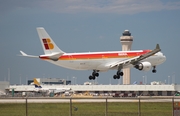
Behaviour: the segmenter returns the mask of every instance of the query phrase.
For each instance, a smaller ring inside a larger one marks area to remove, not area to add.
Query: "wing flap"
[[[128,65],[132,63],[130,62],[134,62],[138,60],[137,59],[141,56],[139,56],[129,59],[117,62],[116,62],[112,64],[110,64],[110,68],[116,67],[117,66],[121,66],[119,65],[123,66],[123,67]]]

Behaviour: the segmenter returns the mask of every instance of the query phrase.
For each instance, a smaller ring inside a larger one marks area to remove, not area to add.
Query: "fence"
[[[99,116],[151,116],[180,116],[180,97],[148,97],[126,98],[111,98],[107,97],[101,98],[71,98],[73,97],[66,98],[62,98],[32,97],[28,97],[22,98],[17,97],[13,98],[0,98],[0,115],[3,116],[10,116],[8,115],[15,116],[37,116],[41,115],[46,116]]]

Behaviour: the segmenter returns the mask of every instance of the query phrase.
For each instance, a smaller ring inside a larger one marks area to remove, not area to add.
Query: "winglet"
[[[157,44],[156,47],[156,49],[161,50],[159,44]]]
[[[155,49],[152,51],[150,52],[153,54],[157,53],[157,52],[161,51],[160,46],[161,45],[157,44]]]

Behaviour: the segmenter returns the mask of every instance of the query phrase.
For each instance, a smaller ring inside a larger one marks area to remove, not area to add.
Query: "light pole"
[[[147,83],[147,76],[145,76],[145,86]]]
[[[120,83],[120,79],[118,79],[118,85],[120,85],[121,81]]]
[[[110,86],[111,84],[111,77],[110,79]]]
[[[74,77],[74,85],[76,85],[76,77]]]
[[[8,81],[10,84],[10,68],[8,68]]]
[[[75,84],[77,84],[77,77],[75,77]]]
[[[96,83],[95,83],[97,86],[98,82],[98,77],[96,77]]]
[[[144,82],[145,76],[143,76],[143,84],[145,84],[145,80]]]
[[[4,76],[4,81],[6,81],[6,76]]]
[[[20,86],[21,84],[21,73],[20,75]]]
[[[26,75],[26,85],[28,85],[27,81],[28,79],[27,80],[28,77]]]
[[[172,77],[172,83],[175,84],[175,72],[173,72]]]
[[[75,84],[75,77],[71,77],[74,79],[72,79],[73,83],[74,86]]]
[[[170,76],[168,76],[168,86],[170,83]]]

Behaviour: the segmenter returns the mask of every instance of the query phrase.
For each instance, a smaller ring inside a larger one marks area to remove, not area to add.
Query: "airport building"
[[[6,92],[7,89],[9,89],[9,82],[5,81],[0,81],[0,92]]]
[[[62,79],[58,78],[36,78],[39,83],[43,85],[44,84],[48,85],[46,84],[51,85],[58,85],[56,84],[65,85],[70,85],[71,84],[71,80]],[[33,84],[33,80],[28,80],[28,85]]]
[[[152,85],[68,85],[52,84],[54,85],[49,84],[42,85],[43,88],[48,88],[54,90],[52,89],[61,88],[71,88],[71,92],[72,91],[75,93],[81,93],[79,94],[88,93],[95,93],[99,95],[103,95],[108,94],[108,95],[112,94],[116,94],[116,93],[124,95],[124,97],[127,97],[129,94],[133,96],[170,96],[174,96],[176,92],[179,92],[180,90],[180,85],[173,85],[175,84],[169,85],[164,85],[153,84],[156,82],[153,82]],[[33,92],[35,88],[34,85],[10,85],[9,88],[9,92],[10,92],[14,89],[15,92]]]
[[[48,88],[52,90],[58,88],[71,88],[71,91],[74,93],[82,94],[87,93],[94,93],[98,95],[105,95],[120,94],[124,97],[128,97],[130,94],[133,98],[133,96],[173,96],[176,94],[174,93],[180,92],[180,85],[170,84],[168,84],[168,85],[161,82],[151,82],[151,84],[149,85],[142,85],[144,84],[138,85],[137,84],[131,85],[103,85],[91,84],[87,84],[87,82],[84,83],[84,85],[72,85],[70,84],[71,82],[67,80],[63,79],[55,78],[37,78],[37,80],[41,83],[43,88]],[[0,82],[0,90],[6,93],[7,93],[11,94],[12,92],[22,94],[20,93],[27,92],[35,92],[35,87],[36,86],[32,85],[32,80],[29,80],[29,85],[9,85],[9,82]]]

